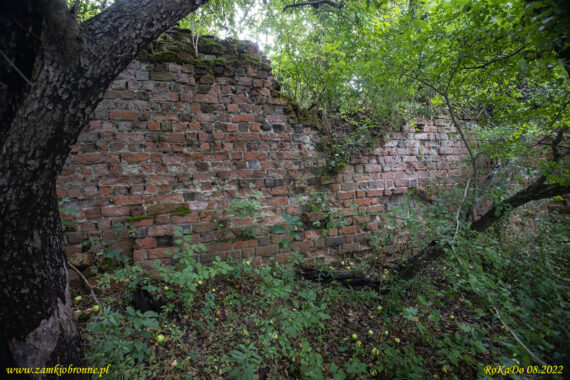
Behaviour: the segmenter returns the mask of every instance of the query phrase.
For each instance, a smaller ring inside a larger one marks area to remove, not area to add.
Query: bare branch
[[[20,75],[29,86],[33,86],[33,84],[18,68],[12,61],[9,57],[7,57],[5,53],[0,49],[0,54],[15,71]]]
[[[81,2],[81,0],[75,0],[74,4],[71,10],[71,13],[74,18],[76,18],[78,13]]]
[[[479,65],[475,66],[465,66],[462,68],[469,70],[481,69],[501,60],[509,58],[514,56],[523,50],[523,48],[522,47],[509,54],[499,56],[491,60]]]
[[[69,263],[68,262],[68,266],[76,272],[82,279],[90,291],[94,301],[95,301],[95,303],[99,305],[99,302],[93,290],[93,289],[86,278],[85,277],[76,267]]]
[[[282,11],[285,11],[290,8],[293,8],[307,6],[312,6],[318,9],[321,4],[330,6],[334,8],[340,9],[344,7],[345,4],[342,2],[337,2],[330,0],[318,0],[314,1],[304,2],[290,4],[285,6]]]
[[[512,329],[508,327],[504,321],[502,320],[498,310],[494,305],[493,308],[495,312],[497,317],[501,323],[511,334],[515,339],[529,354],[534,360],[543,365],[546,366],[546,363],[543,361],[526,346],[518,337],[513,331]]]

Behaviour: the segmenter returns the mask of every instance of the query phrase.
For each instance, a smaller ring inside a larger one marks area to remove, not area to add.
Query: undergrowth
[[[561,217],[537,213],[528,208],[524,223],[502,225],[487,234],[473,234],[462,224],[453,239],[448,239],[444,256],[426,266],[411,280],[404,281],[377,264],[353,258],[349,263],[352,268],[381,280],[380,289],[355,289],[335,283],[315,283],[302,279],[295,270],[304,260],[298,253],[289,263],[255,267],[249,261],[217,260],[210,267],[197,263],[193,256],[204,247],[191,243],[192,237],[182,231],[177,232],[174,267],[157,266],[161,277],[152,279],[136,266],[127,266],[105,277],[99,288],[103,307],[95,313],[86,296],[76,307],[85,340],[88,363],[99,368],[110,364],[110,378],[235,379],[292,378],[315,379],[379,378],[384,379],[489,379],[489,368],[518,366],[538,372],[546,368],[536,358],[560,372],[567,370],[568,352],[567,346],[570,322],[569,289],[570,224]],[[132,307],[132,292],[138,287],[145,289],[162,308],[154,311],[138,311]],[[442,228],[453,218],[446,214],[430,219]],[[410,228],[409,242],[428,232],[421,228]],[[545,374],[540,378],[563,378],[561,374]],[[401,210],[396,215],[414,217]],[[449,236],[445,230],[435,235]]]

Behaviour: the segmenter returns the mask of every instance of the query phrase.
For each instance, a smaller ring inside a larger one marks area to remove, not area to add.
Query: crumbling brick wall
[[[366,212],[386,210],[394,199],[413,188],[437,180],[443,182],[459,173],[459,160],[466,152],[443,118],[432,121],[417,120],[413,129],[406,126],[387,132],[382,145],[351,160],[350,164],[335,176],[322,176],[325,157],[316,147],[320,136],[314,121],[301,121],[286,99],[282,98],[267,62],[250,42],[212,42],[202,59],[196,59],[188,51],[174,52],[167,63],[149,56],[136,60],[113,82],[75,146],[58,180],[57,192],[67,209],[77,209],[77,216],[65,216],[71,223],[66,232],[68,259],[83,269],[90,266],[95,247],[85,243],[91,236],[106,241],[108,249],[120,248],[144,266],[150,267],[156,259],[168,258],[166,252],[173,244],[172,236],[178,225],[190,230],[194,241],[204,243],[208,250],[199,256],[201,262],[209,262],[215,257],[253,258],[256,263],[272,257],[283,261],[292,251],[278,246],[283,236],[272,233],[271,226],[283,222],[282,213],[301,213],[297,197],[309,194],[313,191],[327,192],[332,203],[347,215],[354,215],[353,202]],[[331,229],[324,237],[319,230],[304,230],[301,240],[293,242],[293,248],[303,254],[326,262],[334,260],[340,255],[367,250],[370,232],[378,228],[379,223],[372,221],[364,228],[351,221],[349,225]],[[251,218],[237,218],[227,223],[225,210],[231,200],[246,197],[253,189],[262,192],[262,216],[254,222]],[[118,222],[131,224],[138,235],[134,239],[127,230],[115,235],[111,230]],[[242,238],[235,229],[240,226],[254,225],[255,238]],[[177,33],[169,37],[187,44],[188,35]]]

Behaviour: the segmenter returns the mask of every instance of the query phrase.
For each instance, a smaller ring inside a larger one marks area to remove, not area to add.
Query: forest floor
[[[115,286],[99,289],[102,307],[95,311],[87,290],[75,306],[85,343],[88,360],[99,367],[111,364],[111,378],[226,379],[281,379],[285,378],[324,379],[367,378],[398,379],[472,379],[501,378],[501,373],[490,372],[499,368],[503,371],[524,368],[525,377],[509,376],[513,378],[562,379],[568,368],[568,331],[570,316],[568,273],[569,252],[567,239],[555,247],[544,246],[549,262],[536,251],[521,270],[499,277],[517,257],[506,258],[495,253],[495,262],[484,261],[461,266],[450,253],[426,266],[411,280],[392,278],[386,268],[349,258],[328,269],[353,271],[380,279],[381,287],[355,289],[340,283],[317,283],[301,278],[298,273],[300,260],[289,264],[255,267],[246,262],[216,263],[211,267],[192,266],[191,286],[180,286],[180,277],[156,281],[126,267],[121,279],[115,275]],[[157,311],[142,312],[133,308],[142,292],[152,297],[149,307]],[[476,271],[480,263],[492,280],[488,283]],[[516,341],[515,336],[527,344],[528,351]],[[545,366],[532,358],[533,354],[540,357]],[[541,265],[544,271],[528,272]],[[552,266],[561,269],[556,274],[551,271]]]

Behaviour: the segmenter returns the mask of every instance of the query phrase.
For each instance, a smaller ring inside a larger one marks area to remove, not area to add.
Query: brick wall
[[[433,121],[417,120],[415,128],[404,127],[386,133],[384,145],[351,160],[351,164],[334,177],[322,176],[323,154],[316,149],[319,135],[314,123],[300,121],[282,97],[267,62],[250,43],[223,42],[201,60],[189,59],[182,52],[171,63],[136,60],[113,82],[75,146],[58,180],[57,195],[66,201],[65,208],[78,210],[77,215],[65,217],[72,223],[66,230],[68,259],[83,269],[88,268],[95,252],[103,246],[85,244],[90,237],[106,241],[109,249],[120,248],[144,266],[151,267],[155,260],[167,258],[165,252],[173,243],[172,235],[178,225],[192,231],[194,241],[204,243],[209,250],[198,256],[202,262],[210,262],[214,256],[244,258],[253,257],[255,262],[265,262],[272,256],[281,261],[292,251],[278,247],[283,235],[272,234],[271,226],[283,222],[281,213],[301,213],[297,196],[306,196],[313,191],[327,192],[332,203],[348,216],[354,215],[353,202],[366,211],[385,211],[401,194],[435,180],[447,184],[459,171],[459,159],[466,152],[442,118]],[[332,229],[324,238],[319,230],[306,230],[301,240],[293,243],[293,248],[308,256],[327,262],[337,259],[339,255],[367,250],[370,232],[380,225],[373,220],[364,229],[349,219],[350,225]],[[241,218],[229,215],[225,210],[231,200],[246,197],[253,190],[262,191],[262,216],[254,224],[252,218]],[[130,237],[128,230],[115,235],[112,227],[127,222],[136,227],[138,238]],[[239,237],[239,227],[254,225],[256,238]]]

